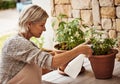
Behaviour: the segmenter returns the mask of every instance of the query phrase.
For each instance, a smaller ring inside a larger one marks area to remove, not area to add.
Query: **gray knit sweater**
[[[27,63],[35,62],[37,64],[41,67],[43,67],[51,69],[52,58],[51,54],[50,54],[46,52],[42,51],[38,48],[31,42],[23,37],[22,37],[18,35],[14,36],[8,39],[5,43],[2,49],[2,54],[0,68],[0,84],[6,84],[7,80],[8,81],[16,75]]]

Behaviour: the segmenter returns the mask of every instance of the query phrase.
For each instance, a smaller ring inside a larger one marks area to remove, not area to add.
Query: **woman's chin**
[[[41,34],[37,34],[35,35],[34,33],[34,37],[38,38],[42,35]]]
[[[38,35],[34,36],[37,38],[38,38],[42,35],[40,34]]]

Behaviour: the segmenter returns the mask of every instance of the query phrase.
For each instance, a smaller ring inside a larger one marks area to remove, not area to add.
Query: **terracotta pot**
[[[112,49],[111,52],[111,54],[105,55],[94,56],[94,55],[89,57],[90,62],[95,76],[97,79],[105,79],[112,78],[112,75],[114,67],[115,57],[118,52],[116,49]]]

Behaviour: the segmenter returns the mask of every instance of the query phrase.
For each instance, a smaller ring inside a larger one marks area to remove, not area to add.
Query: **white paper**
[[[85,55],[83,54],[81,54],[75,58],[70,62],[69,63],[66,67],[64,71],[66,74],[73,78],[76,78],[81,70],[81,69],[83,65]]]

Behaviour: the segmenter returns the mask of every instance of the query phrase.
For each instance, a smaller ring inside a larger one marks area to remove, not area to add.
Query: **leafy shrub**
[[[4,0],[0,1],[0,9],[4,9],[15,8],[16,7],[16,3],[15,0]]]
[[[61,20],[66,16],[64,14],[60,14],[57,18],[59,21],[58,27],[56,31],[56,34],[55,41],[58,42],[58,46],[55,46],[55,48],[57,48],[61,50],[69,50],[75,47],[80,44],[84,43],[85,41],[84,33],[81,28],[86,26],[83,26],[83,24],[80,24],[81,19],[80,18],[76,18],[71,21],[65,21]],[[53,28],[55,24],[56,23],[53,23]]]
[[[90,29],[86,31],[86,36],[89,36],[87,38],[89,39],[91,46],[91,47],[93,50],[93,54],[96,55],[105,55],[109,53],[111,53],[110,50],[117,47],[118,45],[119,40],[116,40],[119,38],[114,39],[116,38],[103,37],[103,36],[105,33],[105,31],[99,31],[94,29],[96,28],[88,28]]]

